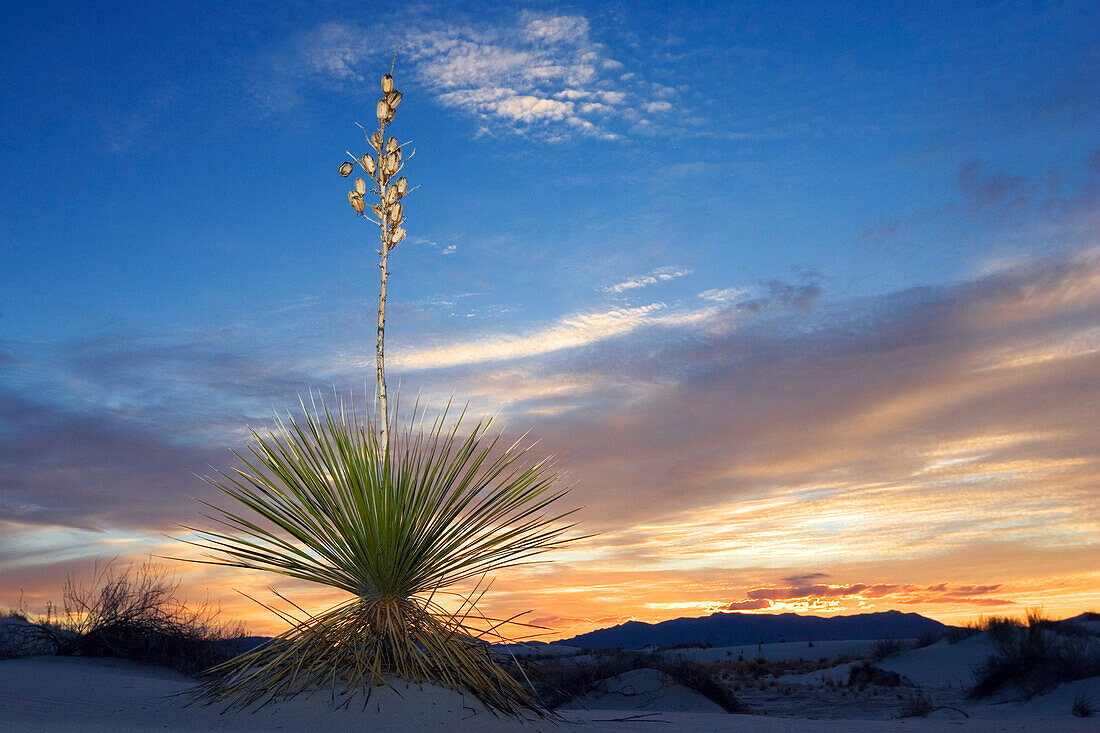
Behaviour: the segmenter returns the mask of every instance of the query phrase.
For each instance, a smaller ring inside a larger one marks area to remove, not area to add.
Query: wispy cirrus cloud
[[[401,34],[393,43],[402,49],[417,81],[432,91],[437,102],[479,120],[481,132],[508,132],[556,142],[578,134],[614,139],[647,118],[670,116],[679,93],[676,89],[646,81],[639,73],[623,74],[624,63],[609,56],[605,46],[595,40],[590,21],[585,16],[524,12],[497,21],[429,20]],[[368,29],[355,23],[329,22],[297,33],[283,43],[267,49],[256,59],[251,91],[264,107],[284,110],[300,102],[310,86],[335,87],[350,81],[361,81],[365,65],[382,62]]]
[[[543,329],[524,334],[491,334],[446,346],[399,351],[388,360],[395,369],[436,369],[518,358],[534,357],[563,349],[583,346],[627,334],[649,324],[659,323],[666,318],[662,313],[668,308],[660,302],[642,306],[576,314],[562,318]]]
[[[635,120],[638,115],[632,90],[626,86],[617,70],[621,63],[607,56],[604,47],[592,39],[590,21],[582,16],[522,14],[511,24],[453,26],[410,34],[409,45],[421,80],[436,91],[438,101],[480,119],[486,130],[501,129],[523,134],[534,133],[546,139],[560,139],[570,131],[610,138],[617,137],[614,121]],[[652,113],[668,112],[662,108]]]
[[[669,281],[692,274],[692,270],[668,266],[653,269],[650,273],[629,278],[603,288],[604,292],[617,294],[655,284]]]

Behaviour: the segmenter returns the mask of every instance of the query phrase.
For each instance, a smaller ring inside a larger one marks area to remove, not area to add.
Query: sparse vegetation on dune
[[[581,664],[564,660],[551,660],[532,665],[522,671],[513,667],[513,674],[522,674],[534,682],[537,695],[546,707],[555,708],[567,702],[584,696],[606,680],[638,669],[653,669],[663,673],[681,685],[700,694],[719,705],[722,709],[729,713],[744,712],[745,709],[728,686],[720,681],[721,677],[715,674],[718,665],[705,663],[666,658],[659,654],[620,651],[597,654]]]
[[[996,617],[985,620],[984,626],[995,646],[995,652],[978,670],[975,684],[970,691],[971,697],[978,699],[988,697],[1001,690],[1009,689],[1026,698],[1046,692],[1061,683],[1100,675],[1100,639],[1071,624],[1045,619],[1038,610],[1031,609],[1023,622],[1008,618]]]
[[[1079,693],[1074,699],[1072,704],[1071,711],[1074,716],[1082,718],[1092,717],[1096,711],[1096,707],[1092,698],[1084,693]]]
[[[915,648],[915,644],[907,640],[892,638],[879,640],[873,645],[870,656],[872,661],[881,661],[886,658],[893,655],[910,649]]]

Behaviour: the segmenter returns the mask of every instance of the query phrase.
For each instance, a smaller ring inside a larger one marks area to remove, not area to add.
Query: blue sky
[[[392,256],[388,351],[390,383],[440,402],[452,395],[542,437],[571,474],[595,528],[634,532],[622,559],[625,590],[662,536],[728,506],[792,506],[785,546],[802,548],[782,561],[698,557],[682,533],[666,606],[643,611],[609,591],[607,603],[640,618],[775,596],[783,580],[823,572],[836,587],[995,587],[1006,604],[1027,604],[1039,574],[1018,576],[1026,556],[1068,582],[1065,609],[1100,600],[1100,578],[1088,570],[1098,456],[1086,408],[1097,404],[1100,196],[1100,16],[1094,3],[902,3],[877,7],[815,3],[375,4],[273,2],[248,8],[116,3],[9,7],[2,12],[0,112],[0,446],[0,520],[9,526],[0,554],[13,573],[0,584],[39,582],[41,597],[72,562],[108,553],[110,541],[147,551],[173,523],[194,520],[189,494],[203,494],[190,472],[228,463],[228,447],[309,389],[361,389],[370,383],[377,279],[374,231],[348,208],[338,164],[365,146],[355,123],[372,124],[378,77],[399,48],[395,78],[405,97],[392,130],[417,148],[404,173],[420,188],[406,202],[409,237]],[[933,497],[947,484],[927,474],[997,454],[999,467],[951,479],[983,487],[988,503],[939,505],[893,531],[927,521],[946,532],[977,523],[985,539],[957,540],[972,558],[991,536],[1012,544],[1013,571],[995,560],[964,568],[943,548],[889,550],[898,578],[870,559],[814,564],[821,537],[862,537],[861,515],[841,512],[824,534],[802,523],[850,493],[863,513],[884,485]],[[1001,383],[973,377],[994,362],[1032,370]],[[1004,496],[1031,496],[1033,522],[1005,516]],[[581,603],[562,628],[611,617]],[[592,546],[570,568],[618,556],[610,545]],[[700,578],[691,598],[674,597],[679,571]],[[530,602],[553,583],[542,577],[517,581]],[[818,468],[792,480],[791,463]]]

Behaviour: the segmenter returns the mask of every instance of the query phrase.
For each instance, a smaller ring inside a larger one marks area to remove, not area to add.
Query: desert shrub
[[[932,702],[928,695],[922,691],[918,691],[910,694],[903,704],[900,711],[900,717],[904,718],[911,717],[926,717],[932,713],[934,709]]]
[[[982,622],[982,627],[988,634],[993,643],[999,647],[1009,644],[1016,638],[1018,631],[1023,627],[1020,621],[1007,617],[1003,617],[993,616],[986,619]]]
[[[919,636],[914,643],[912,648],[918,649],[932,645],[945,637],[945,634],[941,632],[931,631],[926,631]]]
[[[20,658],[34,655],[55,654],[58,648],[54,640],[59,630],[53,629],[48,633],[24,613],[9,612],[6,616],[0,618],[0,660]]]
[[[901,677],[895,672],[881,669],[872,665],[869,661],[864,661],[860,664],[851,667],[848,682],[849,687],[856,686],[875,685],[895,687],[901,684]]]
[[[910,643],[905,640],[894,638],[888,638],[876,641],[871,650],[870,655],[870,660],[875,662],[880,661],[890,656],[912,648]]]
[[[63,656],[106,656],[159,664],[190,674],[195,674],[225,661],[231,656],[222,643],[243,637],[244,631],[240,625],[218,623],[216,611],[206,606],[190,609],[176,598],[179,583],[171,579],[164,570],[148,563],[142,565],[135,571],[130,567],[118,572],[109,563],[96,570],[90,586],[79,585],[70,577],[63,590],[63,613],[55,621],[48,618],[36,625],[40,633],[52,639],[57,654]]]
[[[966,639],[981,633],[983,629],[980,622],[967,622],[965,625],[952,627],[947,631],[946,636],[950,644],[956,644]]]
[[[1071,711],[1074,716],[1083,718],[1090,717],[1095,713],[1095,706],[1091,697],[1083,693],[1079,693],[1073,700]]]
[[[978,670],[975,684],[968,693],[974,698],[987,697],[1002,689],[1009,688],[1026,698],[1048,691],[1059,684],[1100,674],[1100,646],[1092,636],[1062,633],[1056,624],[1044,619],[1037,611],[1029,610],[1026,624],[1006,619],[991,619],[988,629],[996,651]]]
[[[664,673],[679,683],[692,690],[701,694],[721,707],[728,713],[744,712],[744,708],[729,689],[715,680],[703,665],[688,661],[667,662],[663,660],[659,660],[655,668]]]
[[[598,653],[583,663],[574,663],[557,659],[542,662],[528,666],[525,673],[534,684],[536,694],[546,707],[553,709],[570,700],[583,696],[602,680],[637,669],[650,667],[655,661],[654,655],[638,652]],[[506,668],[516,677],[524,674],[515,663]]]

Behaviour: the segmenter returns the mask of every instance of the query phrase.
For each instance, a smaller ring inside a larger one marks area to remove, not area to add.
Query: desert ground
[[[946,639],[874,660],[878,681],[852,676],[875,651],[875,641],[768,644],[740,647],[653,650],[654,659],[694,661],[713,664],[717,675],[749,712],[731,715],[709,699],[655,669],[640,668],[603,680],[558,709],[560,719],[512,719],[491,714],[468,696],[432,685],[377,687],[368,700],[357,699],[336,710],[329,693],[321,691],[241,713],[222,713],[218,708],[190,703],[186,693],[196,679],[165,668],[118,659],[38,655],[0,661],[0,729],[16,731],[343,731],[356,726],[371,730],[472,732],[542,731],[546,733],[575,730],[617,732],[665,730],[697,731],[701,733],[787,731],[798,733],[897,731],[1067,732],[1100,730],[1100,711],[1087,718],[1073,715],[1074,701],[1100,702],[1100,676],[1067,683],[1029,699],[1006,692],[978,703],[966,697],[977,667],[994,651],[988,631],[952,642]],[[512,648],[530,664],[594,665],[599,655],[567,647]],[[913,698],[928,701],[920,716],[913,716]]]

